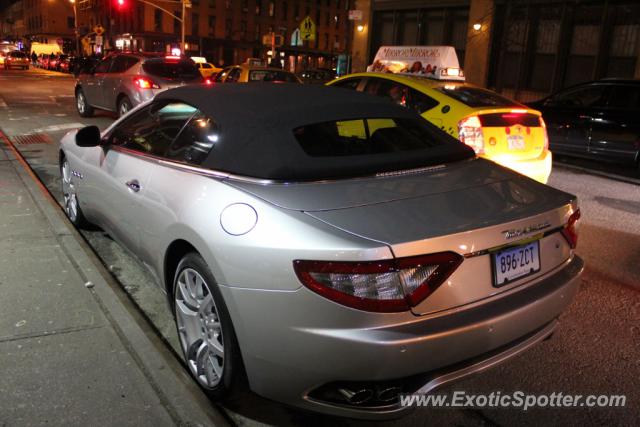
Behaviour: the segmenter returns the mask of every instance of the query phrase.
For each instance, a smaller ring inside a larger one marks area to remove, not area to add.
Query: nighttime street
[[[637,426],[640,419],[640,3],[636,0],[268,0],[0,0],[0,396],[0,427],[61,426],[415,427],[422,426]]]
[[[553,337],[527,352],[488,372],[444,388],[442,392],[464,391],[478,393],[526,391],[531,393],[560,392],[567,394],[622,394],[628,396],[625,408],[534,408],[525,412],[518,409],[418,409],[403,419],[382,425],[425,425],[433,423],[464,425],[633,425],[639,414],[640,393],[636,383],[640,375],[638,344],[640,337],[640,265],[637,261],[640,251],[640,187],[637,180],[622,178],[628,182],[596,175],[555,164],[548,184],[578,196],[582,213],[578,253],[585,261],[586,266],[577,298],[560,319],[560,326]],[[114,113],[98,113],[95,118],[80,118],[76,112],[73,93],[74,79],[67,75],[35,69],[27,71],[0,71],[0,128],[3,134],[20,153],[53,197],[62,202],[57,142],[68,130],[94,124],[104,129],[116,119]],[[165,297],[152,284],[152,279],[141,265],[102,231],[82,231],[87,244],[145,315],[141,322],[149,322],[176,356],[180,351],[173,320],[166,308]],[[358,426],[362,423],[302,413],[247,393],[245,397],[219,407],[237,425],[253,425],[257,422],[272,425],[319,425],[327,423]],[[20,411],[15,409],[9,411],[8,426]]]

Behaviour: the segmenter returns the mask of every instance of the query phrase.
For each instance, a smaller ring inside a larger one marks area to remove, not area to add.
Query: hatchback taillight
[[[417,305],[434,292],[455,270],[463,260],[462,256],[452,252],[443,252],[435,254],[379,261],[359,262],[312,261],[300,260],[294,261],[294,269],[300,281],[309,289],[337,303],[360,310],[379,312],[395,312],[408,311],[412,307]]]
[[[581,216],[580,210],[578,208],[569,218],[568,222],[562,230],[562,234],[565,238],[573,250],[577,247],[578,236],[577,229],[579,224],[579,220]]]
[[[477,154],[484,154],[484,139],[482,129],[482,125],[478,116],[467,116],[458,123],[459,135],[459,140],[474,149]]]
[[[134,79],[134,83],[138,88],[143,89],[160,89],[160,86],[150,79],[145,77],[137,77],[135,78]]]

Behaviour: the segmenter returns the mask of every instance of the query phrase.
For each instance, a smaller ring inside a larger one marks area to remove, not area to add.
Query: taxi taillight
[[[540,125],[542,127],[544,138],[544,149],[546,152],[549,148],[549,141],[547,129],[546,124],[542,116],[539,117]]]
[[[484,138],[482,130],[482,125],[478,116],[474,115],[463,118],[458,124],[459,136],[459,140],[474,149],[477,154],[484,154]]]

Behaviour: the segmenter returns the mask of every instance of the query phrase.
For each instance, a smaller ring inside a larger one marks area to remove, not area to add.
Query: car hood
[[[414,174],[310,183],[282,184],[261,184],[229,180],[228,183],[282,208],[302,211],[328,224],[357,235],[391,245],[487,227],[527,218],[559,208],[575,201],[575,197],[530,179],[483,159],[455,163]]]

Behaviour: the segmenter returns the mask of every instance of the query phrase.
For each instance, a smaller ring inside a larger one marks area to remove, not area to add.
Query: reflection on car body
[[[399,393],[428,393],[446,382],[483,370],[534,345],[553,333],[560,315],[576,293],[583,262],[574,254],[579,213],[576,198],[475,156],[474,151],[421,118],[417,113],[373,96],[314,85],[213,85],[209,87],[186,87],[165,91],[120,119],[101,134],[95,126],[68,133],[60,143],[60,160],[65,212],[75,225],[97,224],[134,253],[152,273],[174,311],[180,341],[190,374],[215,399],[232,397],[245,374],[252,391],[271,399],[311,410],[352,417],[374,419],[396,417],[411,410],[399,404]]]

